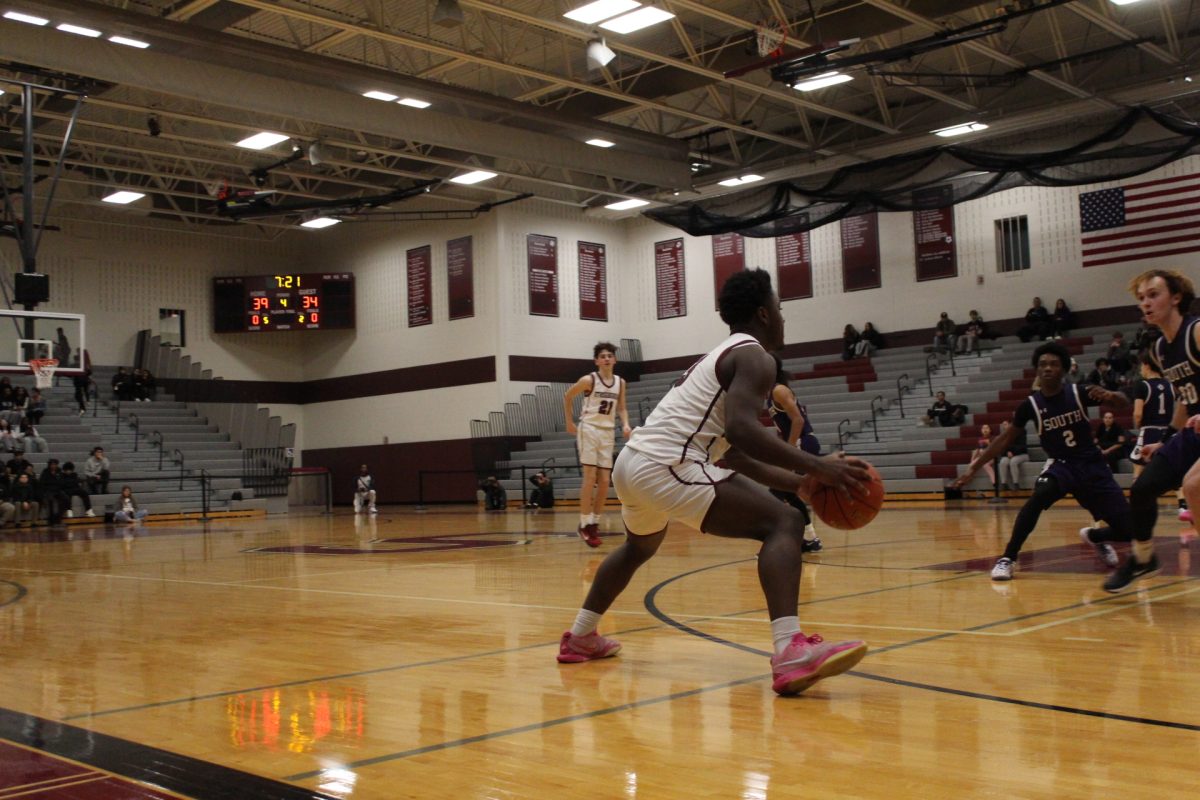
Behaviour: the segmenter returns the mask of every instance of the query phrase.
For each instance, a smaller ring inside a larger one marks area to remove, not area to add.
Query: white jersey
[[[614,375],[611,383],[606,384],[598,371],[590,375],[592,382],[592,389],[585,394],[580,414],[580,423],[586,423],[594,427],[610,429],[615,428],[615,416],[623,385],[623,379]]]
[[[725,406],[726,389],[718,379],[717,368],[721,359],[736,348],[750,346],[763,349],[757,339],[745,333],[735,333],[688,369],[659,403],[642,426],[635,429],[627,446],[659,464],[675,465],[688,462],[709,463],[720,460],[730,447],[725,437]]]

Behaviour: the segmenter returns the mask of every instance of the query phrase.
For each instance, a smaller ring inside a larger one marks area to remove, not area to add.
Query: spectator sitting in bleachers
[[[973,463],[987,448],[990,444],[992,431],[989,425],[985,423],[981,426],[979,439],[975,450],[970,457]],[[996,475],[994,465],[989,461],[983,464],[983,468],[988,476],[990,485],[996,486]]]
[[[0,527],[6,526],[13,522],[15,507],[10,498],[11,486],[10,476],[6,471],[0,478]]]
[[[6,467],[11,473],[13,482],[22,473],[30,474],[31,478],[33,468],[31,463],[25,458],[23,441],[18,440],[14,443],[13,454],[13,458],[8,461]]]
[[[1129,345],[1124,340],[1123,333],[1116,330],[1113,334],[1105,356],[1113,370],[1120,376],[1127,376],[1132,370],[1134,366]]]
[[[16,386],[13,391],[13,411],[19,414],[21,418],[28,416],[29,398],[29,391],[23,386]]]
[[[50,525],[57,525],[61,524],[64,512],[70,509],[70,496],[65,492],[62,479],[62,472],[60,468],[58,459],[51,458],[39,477],[38,486],[41,502],[47,513],[47,520]]]
[[[1077,360],[1072,357],[1070,369],[1068,371],[1064,376],[1064,381],[1073,384],[1079,384],[1084,382],[1084,376],[1079,367]]]
[[[40,523],[39,514],[39,503],[37,497],[37,488],[27,470],[17,473],[10,491],[10,499],[14,506],[14,522],[18,525],[24,523],[31,526]]]
[[[83,475],[87,483],[89,492],[93,494],[107,494],[110,475],[111,464],[105,455],[103,447],[94,447],[84,466]]]
[[[0,419],[0,451],[11,452],[15,449],[18,440],[10,424],[7,420]]]
[[[40,390],[36,388],[30,393],[27,407],[25,412],[26,416],[36,425],[40,424],[43,417],[47,409],[47,403]]]
[[[944,311],[940,313],[939,321],[935,324],[935,329],[933,339],[933,347],[937,350],[949,350],[954,348],[956,337],[957,326],[949,317],[947,312]]]
[[[861,338],[861,336],[852,324],[847,323],[844,328],[843,335],[843,345],[842,360],[850,360],[855,356],[857,346]]]
[[[864,325],[859,340],[855,346],[855,357],[869,357],[877,350],[883,347],[883,336],[877,331],[872,323],[868,321]]]
[[[150,371],[145,369],[135,369],[133,373],[133,391],[135,399],[140,402],[148,402],[154,400],[156,395],[156,383],[154,378]]]
[[[1029,460],[1027,441],[1027,434],[1024,428],[1020,428],[1014,435],[1009,447],[999,459],[1001,487],[1006,490],[1015,490],[1020,488],[1020,466]],[[1001,422],[1000,434],[1005,435],[1012,423],[1008,420]]]
[[[1109,391],[1118,391],[1120,387],[1121,382],[1117,373],[1112,369],[1108,359],[1104,357],[1096,358],[1095,365],[1095,369],[1088,375],[1087,383],[1098,386]]]
[[[117,373],[114,374],[111,382],[114,398],[121,401],[128,401],[134,399],[134,391],[133,376],[123,367],[119,367]]]
[[[958,353],[963,354],[978,350],[979,340],[986,337],[986,326],[982,318],[977,310],[971,310],[969,320],[964,326],[961,334],[958,339]]]
[[[1052,328],[1049,311],[1042,304],[1041,297],[1034,297],[1031,308],[1025,314],[1025,324],[1018,329],[1017,334],[1021,342],[1028,342],[1034,339],[1044,339],[1050,337]]]
[[[1119,461],[1126,456],[1127,437],[1123,427],[1116,423],[1114,412],[1106,411],[1103,416],[1100,426],[1096,429],[1096,440],[1110,469],[1115,475],[1119,470]]]
[[[37,428],[30,419],[25,418],[20,421],[18,430],[13,435],[23,441],[23,450],[30,452],[47,452],[49,448],[46,439],[39,434]]]
[[[1055,307],[1050,316],[1050,334],[1051,338],[1058,339],[1062,338],[1069,333],[1070,330],[1074,328],[1074,321],[1073,314],[1063,299],[1059,297],[1056,301]]]
[[[960,404],[953,404],[946,400],[945,391],[937,391],[934,404],[928,410],[922,421],[924,425],[932,425],[936,424],[942,427],[950,427],[963,424],[967,411],[967,406]]]
[[[63,490],[69,498],[65,514],[68,519],[74,516],[71,506],[71,498],[80,497],[87,517],[95,517],[90,496],[81,483],[73,462],[67,461],[62,466],[60,482]]]
[[[14,409],[14,388],[10,385],[0,386],[0,419],[7,421],[13,426],[18,425],[23,415]]]

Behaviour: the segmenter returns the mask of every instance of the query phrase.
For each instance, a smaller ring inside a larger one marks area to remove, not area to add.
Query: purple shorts
[[[1053,477],[1062,492],[1072,494],[1079,505],[1091,513],[1093,517],[1110,523],[1121,516],[1130,514],[1130,507],[1124,492],[1116,482],[1110,469],[1105,461],[1074,461],[1050,460],[1040,475]]]

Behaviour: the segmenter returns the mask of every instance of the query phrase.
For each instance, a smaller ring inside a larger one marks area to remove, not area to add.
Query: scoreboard
[[[352,273],[294,273],[257,276],[214,277],[214,333],[301,330],[353,329],[355,325],[354,277]]]

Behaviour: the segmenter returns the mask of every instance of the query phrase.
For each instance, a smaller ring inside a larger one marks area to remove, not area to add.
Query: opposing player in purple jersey
[[[1109,541],[1128,541],[1132,520],[1129,504],[1097,446],[1086,409],[1102,403],[1117,408],[1129,407],[1129,401],[1124,395],[1095,386],[1085,388],[1063,381],[1071,360],[1067,349],[1057,342],[1047,342],[1036,348],[1032,358],[1040,388],[1015,410],[1011,426],[994,439],[955,482],[957,488],[966,485],[982,467],[1006,451],[1021,429],[1032,422],[1049,459],[1035,483],[1033,493],[1018,514],[1004,554],[998,559],[991,573],[992,580],[1011,581],[1015,563],[1022,546],[1036,526],[1041,513],[1069,493],[1096,519],[1109,523],[1107,528],[1086,527],[1080,531],[1081,537],[1095,548],[1098,556],[1109,566],[1117,566],[1118,556]]]
[[[820,445],[808,417],[807,408],[798,402],[796,395],[789,385],[787,371],[783,368],[782,361],[778,355],[772,354],[776,367],[776,379],[769,399],[768,410],[779,435],[791,445],[796,446],[813,455],[820,455]],[[804,515],[805,521],[803,551],[808,552],[819,552],[822,548],[822,544],[815,531],[812,512],[796,493],[770,489],[773,495],[796,508]]]
[[[1188,313],[1195,298],[1193,283],[1179,272],[1157,269],[1142,273],[1130,282],[1129,289],[1136,298],[1145,323],[1157,327],[1163,334],[1150,349],[1149,356],[1173,387],[1176,401],[1171,424],[1164,442],[1142,446],[1140,455],[1149,462],[1131,486],[1130,501],[1133,512],[1133,538],[1131,554],[1103,585],[1106,591],[1119,592],[1137,580],[1158,573],[1160,566],[1154,551],[1152,538],[1158,512],[1158,497],[1171,490],[1181,488],[1190,509],[1200,508],[1200,435],[1200,327],[1200,318]]]

